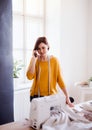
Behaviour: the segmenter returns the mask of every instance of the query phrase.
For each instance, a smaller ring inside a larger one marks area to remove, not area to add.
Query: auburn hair
[[[38,50],[38,45],[39,47],[40,43],[43,43],[48,46],[48,51],[50,47],[46,37],[38,37],[38,39],[36,41],[34,48],[34,50]]]

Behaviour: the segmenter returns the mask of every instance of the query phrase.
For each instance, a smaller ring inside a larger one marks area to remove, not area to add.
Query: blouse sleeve
[[[65,84],[62,76],[60,65],[58,59],[57,62],[57,82],[61,89],[64,88],[65,88]]]
[[[37,66],[36,68],[37,64],[36,62],[35,68],[35,72],[33,73],[34,74],[30,73],[29,69],[27,70],[26,75],[29,80],[32,80],[36,75],[36,70]],[[30,67],[31,62],[31,60],[29,65]],[[29,68],[29,67],[28,66],[28,68]]]

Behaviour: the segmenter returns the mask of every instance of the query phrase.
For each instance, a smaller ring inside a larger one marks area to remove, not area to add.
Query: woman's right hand
[[[33,55],[36,59],[39,55],[37,50],[33,50]]]

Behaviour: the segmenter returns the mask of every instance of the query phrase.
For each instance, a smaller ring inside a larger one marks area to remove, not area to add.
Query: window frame
[[[18,80],[22,81],[19,83],[25,83],[29,82],[26,77],[27,65],[28,67],[27,59],[27,52],[31,51],[30,52],[31,55],[33,48],[28,49],[26,46],[26,41],[27,43],[26,38],[26,33],[25,29],[26,31],[25,23],[27,18],[30,18],[31,20],[34,19],[34,21],[37,20],[35,21],[42,20],[42,24],[43,28],[42,26],[43,30],[43,34],[41,35],[45,35],[46,29],[45,30],[46,23],[46,19],[45,21],[46,17],[46,0],[43,0],[43,17],[38,15],[30,15],[25,13],[26,8],[25,10],[25,8],[26,0],[22,0],[23,2],[23,12],[16,11],[15,12],[13,7],[12,11],[13,10],[12,16],[13,14],[13,21],[14,23],[14,19],[16,16],[20,16],[18,17],[22,16],[23,20],[23,48],[18,49],[20,48],[14,48],[14,33],[13,36],[13,61],[16,60],[14,52],[17,51],[15,52],[22,51],[23,57],[23,65],[24,63],[23,71],[21,73],[20,78],[22,74],[23,75],[22,78],[21,80],[21,78]],[[31,60],[28,61],[29,63],[30,61]],[[14,30],[14,25],[13,28]],[[13,1],[15,0],[11,0]],[[31,56],[30,57],[31,59]]]

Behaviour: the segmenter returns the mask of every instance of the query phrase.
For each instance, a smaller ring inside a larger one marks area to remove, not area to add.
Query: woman
[[[30,91],[30,100],[31,100],[36,97],[38,97],[38,96],[40,92],[40,96],[45,96],[55,94],[58,92],[56,85],[58,82],[58,84],[62,90],[66,97],[66,102],[71,108],[73,105],[70,101],[65,85],[61,74],[59,63],[56,57],[52,56],[48,56],[48,52],[49,48],[50,48],[47,40],[46,37],[39,37],[36,42],[34,47],[32,57],[26,74],[28,79],[30,80],[34,79],[31,90]]]

